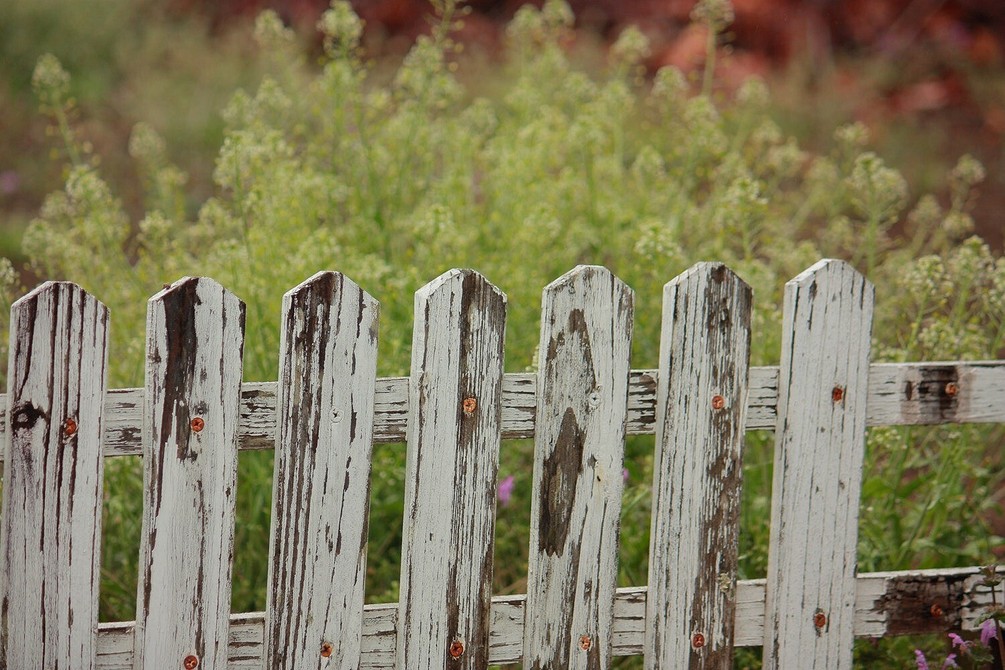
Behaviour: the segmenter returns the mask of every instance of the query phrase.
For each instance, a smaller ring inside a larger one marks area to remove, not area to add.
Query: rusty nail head
[[[834,403],[840,402],[844,399],[845,389],[839,385],[835,385],[832,391],[832,399]]]
[[[477,400],[473,397],[466,397],[462,402],[462,406],[464,413],[469,415],[473,413],[477,406]]]
[[[198,432],[202,431],[205,425],[205,421],[200,417],[196,417],[191,420],[191,428],[194,432]]]
[[[450,645],[449,649],[449,653],[452,658],[457,659],[463,654],[464,650],[464,645],[462,641],[458,640],[454,640]]]
[[[943,614],[943,610],[940,605],[936,604],[932,604],[930,608],[930,613],[933,618],[940,618]]]
[[[823,629],[827,624],[827,618],[826,614],[822,611],[818,611],[814,615],[813,620],[814,626],[819,629]]]
[[[590,649],[592,645],[592,641],[590,636],[586,635],[581,635],[579,642],[580,646],[584,651]]]
[[[944,390],[946,395],[952,397],[956,396],[959,392],[959,388],[957,384],[953,382],[948,382],[945,386]]]
[[[705,646],[705,636],[701,633],[694,633],[691,640],[692,647],[695,649],[699,649]]]
[[[725,405],[725,399],[720,395],[715,395],[712,399],[712,405],[713,409],[718,410],[722,409]]]
[[[183,667],[187,670],[192,670],[198,667],[199,663],[199,658],[195,655],[189,655],[184,658]]]
[[[323,658],[327,658],[331,656],[333,652],[333,646],[331,642],[325,641],[322,645],[320,654]]]
[[[76,422],[73,418],[67,418],[64,422],[63,427],[63,431],[65,435],[70,436],[74,435],[77,431],[78,426]]]

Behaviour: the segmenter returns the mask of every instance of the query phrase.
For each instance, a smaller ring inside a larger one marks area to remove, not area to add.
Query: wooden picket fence
[[[4,416],[0,662],[4,668],[478,668],[521,661],[526,668],[608,668],[614,656],[644,655],[646,668],[730,668],[735,646],[763,646],[766,669],[851,668],[853,639],[973,627],[991,601],[976,568],[857,575],[857,525],[866,426],[1005,421],[1005,361],[869,365],[873,287],[844,261],[821,261],[786,284],[781,366],[749,368],[751,290],[722,264],[700,263],[665,285],[659,370],[630,369],[634,293],[604,267],[579,266],[544,289],[538,373],[503,374],[506,296],[475,271],[452,269],[417,292],[411,375],[401,379],[376,379],[378,303],[341,273],[321,272],[284,296],[279,381],[242,384],[245,305],[211,278],[184,278],[152,297],[148,305],[146,387],[106,392],[109,317],[106,307],[72,283],[47,282],[14,304]],[[98,623],[103,457],[143,454],[145,493],[136,622]],[[266,612],[230,614],[237,450],[274,448],[276,457]],[[371,445],[404,440],[408,448],[399,603],[363,606]],[[493,598],[491,591],[498,457],[501,439],[535,438],[528,594]],[[648,586],[615,588],[625,434],[656,435]],[[769,569],[765,580],[736,580],[744,435],[750,429],[776,430]]]

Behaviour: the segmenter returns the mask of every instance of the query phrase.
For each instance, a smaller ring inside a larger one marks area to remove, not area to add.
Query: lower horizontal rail
[[[978,567],[864,574],[857,578],[855,632],[856,637],[874,638],[910,634],[935,633],[950,630],[975,630],[991,601],[991,594]],[[490,662],[495,664],[520,662],[522,653],[525,595],[493,597]],[[363,668],[394,668],[398,604],[368,605],[364,611]],[[643,654],[647,587],[618,588],[615,610],[613,652],[620,657]],[[264,613],[233,614],[231,619],[228,669],[261,668],[264,643]],[[765,579],[738,582],[735,636],[737,646],[761,646],[763,638],[765,592]],[[98,668],[124,670],[132,669],[133,622],[118,622],[99,625]]]

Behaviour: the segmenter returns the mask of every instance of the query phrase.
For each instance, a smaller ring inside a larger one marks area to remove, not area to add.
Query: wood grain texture
[[[146,389],[144,409],[144,511],[141,539],[134,668],[180,668],[188,656],[196,656],[202,669],[220,667],[226,662],[234,529],[238,423],[245,321],[245,305],[215,281],[205,278],[184,278],[152,297],[148,304]]]
[[[870,371],[867,425],[925,425],[945,423],[1005,423],[1005,361],[950,361],[930,363],[872,364]],[[115,389],[108,392],[105,404],[104,447],[106,456],[141,455],[140,428],[144,393],[142,389]],[[243,383],[238,447],[243,450],[273,449],[275,442],[277,383],[272,381]],[[503,382],[502,439],[534,438],[535,429],[536,379],[532,373],[506,373]],[[408,417],[408,377],[377,379],[375,396],[374,441],[378,443],[404,442]],[[774,429],[777,420],[778,366],[751,367],[745,425],[747,430]],[[654,370],[632,370],[630,377],[627,428],[628,435],[654,434],[658,371]],[[951,396],[932,382],[952,378],[958,379],[956,396]],[[7,396],[0,393],[0,411],[6,410]],[[0,423],[0,434],[6,429]]]
[[[524,666],[533,670],[600,669],[610,666],[613,614],[617,575],[619,527],[623,481],[624,445],[634,301],[632,290],[606,268],[581,265],[547,286],[543,295],[532,505],[531,512],[526,623],[524,642]]]
[[[854,627],[855,637],[870,638],[919,633],[942,633],[958,630],[976,631],[992,599],[977,567],[865,574],[857,577]],[[525,595],[493,597],[491,608],[490,664],[521,663],[524,625]],[[361,669],[395,669],[395,647],[398,604],[373,604],[364,607]],[[613,656],[639,656],[643,651],[647,587],[629,587],[617,589],[613,637]],[[230,624],[228,669],[261,668],[264,648],[264,613],[232,614]],[[764,638],[765,579],[738,581],[735,641],[739,647],[761,646]],[[98,668],[105,670],[131,670],[132,664],[133,622],[100,623],[98,639]],[[945,610],[940,618],[931,616],[931,604],[938,604]],[[908,630],[898,622],[910,622],[912,629]]]
[[[266,629],[266,669],[355,668],[359,667],[364,592],[374,390],[377,356],[378,302],[340,273],[322,272],[284,295],[280,351],[278,417]]]
[[[16,302],[11,310],[8,394],[12,406],[2,422],[11,424],[2,445],[5,456],[0,551],[2,566],[0,585],[0,663],[3,668],[86,670],[95,667],[101,539],[103,464],[101,445],[103,401],[107,378],[108,309],[77,286],[66,282],[47,282]]]
[[[482,276],[471,270],[451,270],[416,292],[404,511],[397,667],[418,670],[437,668],[487,668],[497,470],[500,436],[505,296]]]
[[[821,261],[786,284],[772,504],[772,518],[767,581],[767,621],[764,644],[764,663],[767,670],[794,668],[841,670],[852,666],[852,654],[858,514],[864,450],[873,295],[873,287],[846,262]]]
[[[723,264],[701,262],[666,285],[664,291],[654,475],[647,606],[646,669],[655,670],[662,668],[732,668],[742,470],[742,455],[750,347],[751,289]]]

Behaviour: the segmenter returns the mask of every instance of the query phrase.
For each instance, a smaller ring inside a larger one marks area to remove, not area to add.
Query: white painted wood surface
[[[851,669],[858,517],[864,447],[874,287],[845,262],[822,260],[786,284],[771,522],[764,647],[765,670],[797,668],[828,670]]]
[[[101,446],[103,401],[107,377],[108,309],[77,286],[67,282],[47,282],[16,302],[11,309],[8,391],[13,406],[2,422],[12,424],[3,441],[5,464],[3,475],[3,511],[0,534],[0,603],[0,668],[86,670],[95,667],[100,564],[103,466]]]
[[[870,367],[867,425],[925,425],[951,423],[1005,423],[1005,361],[918,363],[874,364]],[[105,425],[103,443],[106,456],[137,455],[141,454],[140,429],[144,393],[142,389],[115,389],[108,392],[105,403]],[[277,382],[249,382],[242,385],[241,418],[238,447],[243,450],[261,450],[275,447]],[[502,436],[506,439],[533,438],[535,429],[536,381],[532,373],[506,373],[503,382]],[[379,378],[376,384],[376,410],[374,422],[374,441],[380,443],[403,442],[407,432],[408,378]],[[747,430],[774,429],[777,420],[778,366],[751,367],[745,425]],[[630,374],[627,435],[654,434],[658,372],[654,370],[633,370]],[[955,396],[948,395],[943,384],[941,394],[931,380],[945,378],[947,367],[959,381]],[[6,409],[6,394],[0,394],[0,412]],[[6,429],[0,423],[0,435]]]
[[[366,560],[367,521],[377,349],[378,303],[350,280],[338,273],[323,271],[284,295],[280,351],[278,417],[266,629],[266,660],[264,669],[355,668],[359,667]]]
[[[939,633],[951,629],[977,630],[982,616],[991,600],[977,567],[865,574],[857,577],[854,628],[856,638],[869,638],[918,633]],[[521,663],[524,624],[525,596],[494,596],[491,611],[490,664]],[[363,616],[363,650],[360,669],[394,669],[398,604],[365,605]],[[644,645],[644,628],[646,605],[646,586],[617,589],[613,635],[613,653],[615,657],[641,655]],[[761,646],[764,638],[765,579],[739,581],[737,585],[735,641],[737,647]],[[230,623],[228,669],[261,668],[264,646],[264,613],[233,614]],[[100,624],[98,642],[98,668],[105,670],[128,670],[132,668],[133,621]],[[947,609],[943,618],[924,616],[934,604],[965,603],[957,612]]]
[[[524,651],[524,666],[535,670],[600,669],[610,666],[614,600],[617,578],[619,526],[623,483],[624,445],[634,301],[632,290],[606,268],[580,265],[545,288],[543,298],[534,465]]]
[[[399,667],[414,670],[438,668],[487,668],[497,470],[500,434],[505,306],[505,296],[476,271],[452,269],[416,292],[404,517],[397,658]]]
[[[699,263],[667,284],[664,291],[652,512],[650,540],[645,665],[650,670],[665,668],[732,668],[742,470],[742,453],[750,345],[751,289],[722,263]]]
[[[226,637],[230,608],[239,407],[245,320],[245,305],[215,281],[207,278],[184,278],[152,297],[148,303],[146,391],[144,410],[144,511],[141,539],[134,668],[180,668],[197,661],[199,668],[223,667],[227,652]]]

